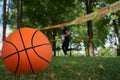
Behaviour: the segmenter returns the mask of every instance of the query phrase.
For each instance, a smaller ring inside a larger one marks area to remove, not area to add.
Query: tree
[[[89,40],[87,41],[89,42],[88,47],[88,52],[90,56],[94,56],[94,51],[93,38],[93,33],[92,24],[92,20],[88,20],[90,21],[87,21],[88,31]],[[88,14],[94,11],[92,9],[93,6],[92,5],[94,1],[95,0],[85,0],[86,5],[86,9],[87,13]]]
[[[2,1],[4,2],[3,9],[3,35],[2,40],[5,40],[6,34],[6,29],[7,19],[7,15],[6,8],[7,0]]]
[[[24,22],[28,24],[31,23],[29,24],[34,26],[33,27],[37,28],[38,26],[41,27],[50,25],[54,25],[59,24],[65,22],[71,21],[73,16],[71,14],[75,11],[73,11],[75,8],[75,3],[74,5],[73,1],[69,1],[69,4],[68,1],[62,0],[62,1],[60,0],[56,1],[52,0],[48,1],[49,0],[39,1],[41,0],[31,1],[26,1],[28,0],[24,1],[24,17],[23,21],[26,21]],[[55,40],[57,35],[59,36],[60,34],[60,29],[54,29],[50,30],[47,30],[43,32],[48,36],[49,39],[54,40]],[[51,42],[53,43],[53,47],[54,55],[56,55],[56,42],[54,41],[55,42]],[[28,18],[29,16],[29,19],[27,20],[24,18]],[[34,23],[33,21],[34,19]],[[24,25],[26,25],[25,23]]]
[[[39,29],[46,26],[60,24],[60,23],[69,22],[75,19],[76,18],[83,16],[103,7],[109,3],[109,0],[98,0],[100,1],[92,0],[83,0],[85,1],[79,0],[70,0],[72,1],[66,0],[56,0],[58,1],[52,0],[24,0],[22,6],[23,11],[21,15],[22,15],[22,19],[16,17],[16,8],[17,0],[12,0],[13,3],[11,7],[11,13],[12,15],[10,17],[11,25],[13,28],[15,24],[16,27],[16,18],[21,21],[18,22],[20,27],[20,23],[23,22],[21,25],[23,26],[32,27],[38,29]],[[110,23],[109,22],[110,19],[109,19],[105,17],[107,16],[103,17],[98,20],[89,20],[86,25],[86,22],[82,24],[78,25],[72,25],[79,28],[78,30],[76,27],[77,31],[78,32],[72,32],[75,34],[72,38],[75,36],[76,39],[87,38],[88,38],[88,41],[84,41],[86,47],[87,44],[88,51],[90,56],[94,56],[94,48],[96,48],[100,46],[103,46],[105,42],[106,37],[109,31],[109,28],[105,26]],[[46,34],[46,35],[49,39],[50,40],[54,40],[60,36],[61,32],[59,28],[55,29],[41,31]],[[52,42],[54,52],[55,54],[56,46],[56,42]],[[98,32],[102,32],[103,29],[105,33],[105,34],[98,33]],[[111,0],[110,3],[112,3],[112,1],[117,1],[115,0]],[[75,30],[75,28],[71,28],[71,30]],[[87,34],[87,27],[88,29],[88,37]],[[18,10],[19,11],[20,10],[20,6],[19,6]],[[98,24],[101,24],[101,26],[97,25]],[[102,28],[100,27],[103,26]],[[94,34],[93,32],[94,29]],[[94,23],[98,23],[96,24]],[[99,36],[99,40],[98,38]],[[93,43],[94,40],[94,44]],[[77,35],[79,36],[76,36]],[[93,38],[94,36],[94,39]]]
[[[96,27],[93,28],[94,32],[94,41],[95,45],[94,43],[94,47],[96,50],[99,46],[100,47],[104,48],[106,46],[104,46],[106,42],[107,38],[108,34],[109,36],[110,29],[109,25],[110,21],[110,18],[107,16],[103,16],[105,17],[102,17],[98,19],[97,18],[94,22],[94,26]],[[98,26],[98,24],[99,24],[99,25]],[[103,35],[103,33],[104,33],[104,34]]]
[[[22,0],[18,0],[17,5],[17,28],[23,27],[22,26]]]
[[[113,22],[115,33],[118,39],[117,52],[117,56],[120,56],[120,35],[118,29],[118,27],[116,21],[117,20],[113,20]]]
[[[119,21],[120,17],[119,13],[120,11],[117,12],[112,14],[111,13],[111,18],[113,21],[112,25],[113,23],[114,32],[116,36],[114,37],[117,37],[116,43],[117,47],[117,56],[120,56],[120,35],[119,30],[120,30],[119,26],[120,22],[119,24],[120,19]],[[118,41],[118,42],[117,43],[117,41]]]
[[[111,13],[111,16],[112,16],[111,19],[113,20],[113,23],[112,24],[113,24],[112,28],[114,29],[114,32],[116,36],[114,38],[117,37],[117,39],[115,43],[117,45],[117,56],[120,56],[120,26],[119,25],[120,25],[120,16],[119,13],[120,11],[114,12],[114,13]],[[105,1],[104,0],[101,0],[104,1],[106,4],[110,4],[120,0],[105,0]],[[115,18],[116,15],[118,18]],[[114,17],[113,16],[114,16]],[[113,37],[112,37],[113,38]],[[118,42],[117,42],[118,41]]]

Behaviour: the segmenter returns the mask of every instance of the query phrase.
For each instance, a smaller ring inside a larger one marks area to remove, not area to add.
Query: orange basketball
[[[37,30],[30,28],[21,28],[16,30],[7,37],[3,43],[2,51],[2,55],[3,63],[8,70],[12,73],[18,74],[23,73],[36,73],[40,72],[44,70],[48,67],[50,62],[51,62],[52,56],[52,50],[51,45],[49,41],[45,35],[41,32]]]

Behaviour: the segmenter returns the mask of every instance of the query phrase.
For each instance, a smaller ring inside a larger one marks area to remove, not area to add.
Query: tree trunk
[[[115,18],[113,21],[114,29],[118,39],[117,50],[117,56],[120,56],[120,36],[116,22]]]
[[[6,37],[6,27],[7,21],[6,8],[6,4],[7,0],[4,0],[3,13],[3,33],[2,40],[4,41]]]
[[[20,29],[18,28],[22,27],[22,0],[18,0],[17,5],[17,28]]]
[[[88,45],[88,52],[89,56],[94,56],[94,51],[93,38],[93,33],[92,24],[92,20],[88,20],[90,21],[87,21],[88,31],[88,38],[89,36]],[[86,8],[87,14],[91,13],[92,11],[92,0],[86,0]]]
[[[91,20],[87,22],[88,30],[88,34],[89,38],[88,42],[89,42],[88,46],[88,50],[89,56],[94,56],[94,51],[93,38],[93,34],[92,25],[92,21]]]

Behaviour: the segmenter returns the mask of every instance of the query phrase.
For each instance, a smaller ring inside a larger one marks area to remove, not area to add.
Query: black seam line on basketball
[[[37,29],[36,31],[33,35],[31,40],[31,44],[36,55],[40,58],[48,63],[51,63],[49,61],[38,54],[34,48],[33,41],[34,37],[37,32]]]
[[[7,42],[13,46],[13,48],[14,46],[18,54],[18,60],[16,68],[14,73],[16,74],[16,72],[18,68],[20,59],[19,50],[17,48],[12,42],[5,40],[5,42]],[[7,58],[7,57],[6,56],[6,58]],[[4,58],[3,59],[4,61]]]
[[[24,51],[25,51],[25,49],[24,49],[22,50],[21,50],[17,52],[15,52],[3,58],[3,60],[4,60],[9,57],[16,54],[21,52]],[[49,43],[45,43],[47,44],[43,44],[35,46],[34,47],[35,48],[40,46],[49,45],[51,44]],[[26,48],[26,50],[28,50],[34,48],[32,47],[28,47],[30,48]]]
[[[32,66],[31,61],[30,61],[28,53],[26,49],[25,44],[23,39],[22,34],[20,30],[19,28],[19,31],[22,42],[23,46],[24,47],[27,58],[30,65],[31,70],[32,68],[32,73],[35,73]]]

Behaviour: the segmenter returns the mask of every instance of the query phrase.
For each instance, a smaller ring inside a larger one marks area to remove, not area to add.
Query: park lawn
[[[27,74],[15,75],[8,72],[2,63],[2,61],[0,58],[0,80],[120,80],[120,58],[118,57],[88,57],[72,56],[66,56],[68,57],[62,56],[58,57],[57,55],[57,57],[53,57],[51,62],[48,68],[44,71],[40,73],[34,74]]]

